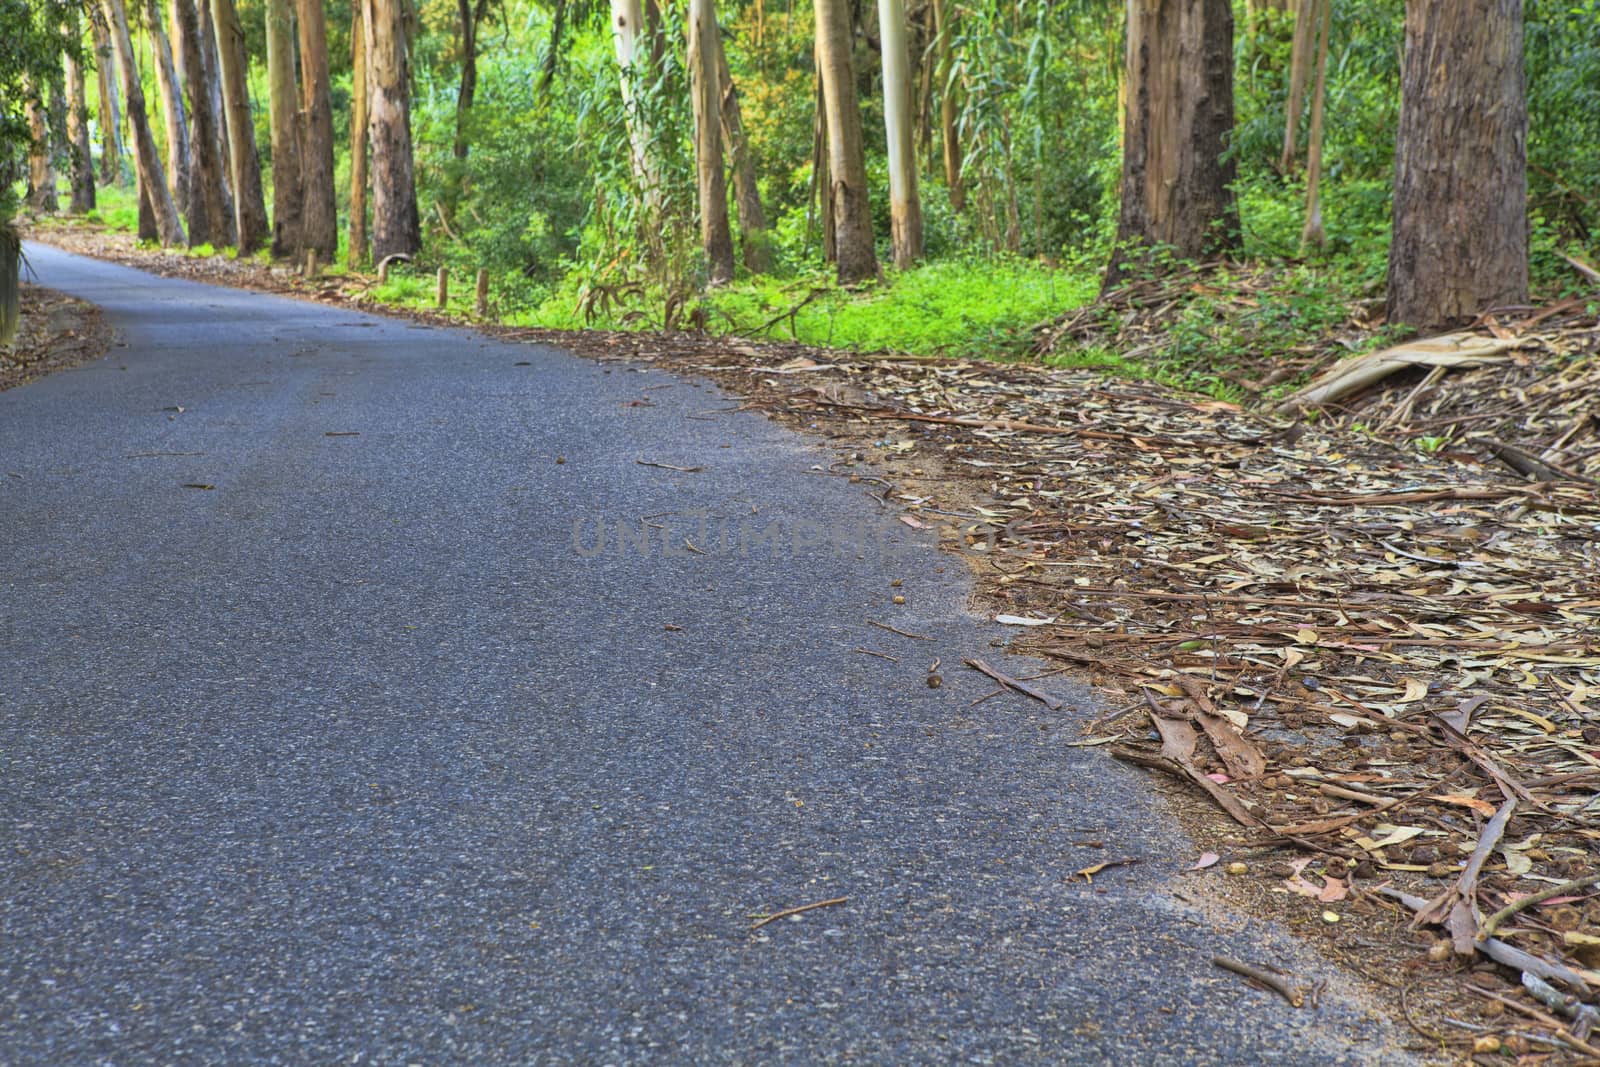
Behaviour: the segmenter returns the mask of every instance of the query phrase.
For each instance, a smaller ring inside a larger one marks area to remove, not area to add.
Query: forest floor
[[[10,346],[0,346],[0,392],[48,374],[67,369],[100,356],[110,345],[110,332],[104,325],[97,309],[86,302],[29,284],[22,284],[20,297],[21,317],[18,335]]]
[[[1433,1055],[1480,1062],[1600,1063],[1594,992],[1600,985],[1600,415],[1600,328],[1592,304],[1573,300],[1477,324],[1483,353],[1476,365],[1408,367],[1373,386],[1308,412],[1255,410],[1142,382],[1041,366],[867,355],[680,333],[575,333],[483,327],[488,333],[710,378],[754,408],[835,444],[833,470],[899,510],[908,527],[933,531],[977,576],[977,610],[1017,628],[1015,647],[1093,682],[1109,710],[1074,743],[1161,772],[1179,814],[1203,849],[1193,867],[1219,893],[1296,930],[1384,988]],[[36,239],[158,272],[388,311],[363,299],[372,280],[351,276],[312,282],[256,264],[141,251],[120,236],[51,229]],[[1119,294],[1040,333],[1040,343],[1162,344],[1162,315],[1203,280],[1190,277]],[[1325,369],[1363,328],[1359,310],[1294,372]],[[1241,373],[1256,388],[1284,374],[1278,361]],[[1286,998],[1310,994],[1282,975]]]

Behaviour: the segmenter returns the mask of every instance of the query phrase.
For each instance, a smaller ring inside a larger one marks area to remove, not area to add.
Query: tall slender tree
[[[323,0],[297,0],[297,18],[300,53],[302,135],[300,160],[301,190],[300,251],[314,250],[322,264],[330,263],[336,255],[338,235],[334,175],[334,156],[327,40]]]
[[[299,248],[302,198],[297,117],[299,97],[295,55],[295,31],[291,0],[267,0],[265,17],[273,187],[271,252],[275,256],[287,256]]]
[[[91,8],[89,16],[96,57],[95,65],[98,95],[98,117],[102,151],[99,178],[100,184],[109,184],[120,180],[122,148],[120,136],[121,121],[114,53],[102,10],[97,6]]]
[[[965,193],[962,174],[963,156],[958,132],[956,88],[952,80],[952,38],[954,31],[955,13],[947,10],[948,0],[932,0],[937,40],[938,60],[936,75],[940,111],[941,151],[947,189],[952,209],[958,213],[965,208]]]
[[[155,72],[164,123],[167,154],[166,176],[169,189],[180,212],[188,215],[189,172],[191,151],[187,117],[176,72],[170,40],[163,26],[158,0],[144,0],[144,15],[146,32],[155,58]]]
[[[1233,127],[1233,20],[1230,0],[1127,0],[1126,100],[1120,210],[1116,250],[1106,277],[1107,287],[1120,281],[1123,257],[1140,247],[1165,246],[1180,258],[1197,259],[1239,245],[1238,209],[1232,188],[1237,166],[1227,150]]]
[[[1316,72],[1312,101],[1312,113],[1308,147],[1306,209],[1306,216],[1301,239],[1301,254],[1314,247],[1320,249],[1326,241],[1321,205],[1322,158],[1327,66],[1330,41],[1332,0],[1313,0],[1320,13],[1318,33]]]
[[[182,74],[191,117],[191,163],[189,175],[188,208],[189,237],[192,244],[228,245],[235,239],[234,223],[225,188],[224,138],[216,114],[210,106],[210,71],[205,61],[200,19],[195,0],[171,0],[170,8],[173,16],[173,35],[177,45],[178,69]]]
[[[352,0],[352,77],[350,131],[350,179],[348,265],[353,270],[359,269],[368,262],[367,196],[369,180],[368,167],[368,130],[369,118],[367,72],[367,49],[363,0]]]
[[[64,53],[67,100],[68,169],[71,194],[71,211],[75,214],[82,214],[94,209],[96,205],[95,175],[89,133],[89,118],[86,100],[84,71],[81,64],[72,52]],[[75,37],[80,30],[75,11],[68,25],[68,32]]]
[[[457,0],[460,39],[461,67],[457,100],[455,137],[453,149],[455,158],[463,160],[469,155],[468,125],[475,100],[478,75],[477,69],[479,29],[488,12],[488,0]]]
[[[816,44],[826,121],[830,187],[828,193],[833,203],[838,278],[842,285],[876,278],[878,271],[869,205],[861,122],[851,58],[852,34],[849,6],[846,0],[814,0]]]
[[[33,79],[25,75],[22,80],[23,89],[27,96],[25,107],[29,126],[28,159],[28,207],[37,214],[54,214],[59,210],[58,187],[50,129],[46,108]]]
[[[123,0],[101,0],[101,6],[114,49],[128,117],[134,136],[136,171],[143,201],[148,207],[156,239],[164,246],[183,243],[184,230],[174,201],[168,189],[158,149],[150,128],[137,69]]]
[[[1387,298],[1389,320],[1426,329],[1466,322],[1489,307],[1524,303],[1528,298],[1527,123],[1524,71],[1522,0],[1467,0],[1449,5],[1407,0]]]
[[[923,233],[921,208],[918,190],[909,34],[904,0],[878,0],[883,80],[884,110],[890,184],[893,259],[898,269],[909,269],[922,254]]]
[[[743,260],[747,269],[754,273],[763,273],[771,268],[771,248],[765,211],[762,204],[753,161],[744,127],[738,94],[731,75],[721,37],[718,33],[714,37],[717,53],[717,65],[720,88],[722,137],[731,165]]]
[[[409,78],[403,0],[364,0],[364,29],[367,45],[367,78],[372,181],[372,256],[379,262],[391,255],[413,255],[420,249],[421,237],[415,189],[413,149],[409,124]]]
[[[660,188],[657,171],[650,151],[651,131],[638,107],[636,87],[651,63],[650,35],[645,24],[644,8],[640,0],[610,0],[611,30],[621,78],[621,89],[630,146],[630,161],[636,182],[644,192],[647,207],[653,215],[659,204]]]
[[[711,286],[725,285],[733,279],[734,255],[727,206],[726,182],[722,153],[720,90],[720,78],[716,63],[718,27],[716,21],[714,0],[689,0],[687,32],[689,65],[695,128],[696,171],[702,245],[707,259],[708,281]]]
[[[254,252],[269,234],[248,92],[244,33],[233,0],[213,0],[211,4],[228,136],[237,246],[241,252]]]

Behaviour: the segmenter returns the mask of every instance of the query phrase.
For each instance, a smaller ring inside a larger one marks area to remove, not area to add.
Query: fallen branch
[[[964,659],[964,664],[988,676],[1000,684],[1039,701],[1053,711],[1059,711],[1063,703],[1024,683],[1004,674],[992,667],[982,660],[972,659]]]
[[[787,917],[816,909],[845,903],[850,898],[842,896],[839,897],[798,906],[770,914],[753,924],[751,930],[758,929],[770,923]]]
[[[1590,990],[1587,976],[1572,968],[1533,955],[1497,939],[1492,938],[1473,945],[1477,950],[1502,965],[1533,974],[1548,981],[1558,981],[1586,996]],[[1414,912],[1419,912],[1430,904],[1426,899],[1388,886],[1379,886],[1377,892],[1400,902]]]
[[[1525,909],[1555,897],[1582,890],[1600,884],[1600,872],[1589,876],[1553,885],[1513,901],[1492,915],[1480,927],[1475,938],[1480,942],[1492,936],[1503,922]]]
[[[1475,942],[1478,918],[1476,900],[1477,880],[1483,865],[1503,835],[1510,818],[1516,807],[1516,799],[1508,799],[1483,828],[1476,846],[1462,872],[1447,890],[1418,911],[1412,925],[1430,924],[1443,925],[1451,933],[1456,952],[1470,957],[1479,942]]]
[[[1296,1009],[1304,1006],[1304,995],[1300,990],[1292,988],[1285,980],[1262,969],[1222,956],[1214,956],[1211,961],[1214,965],[1255,981],[1275,992]]]

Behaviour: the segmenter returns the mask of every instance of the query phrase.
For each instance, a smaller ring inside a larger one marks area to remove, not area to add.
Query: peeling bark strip
[[[1239,245],[1240,227],[1237,206],[1231,187],[1236,178],[1236,164],[1226,153],[1234,122],[1233,91],[1232,11],[1228,0],[1128,0],[1126,76],[1127,92],[1118,246],[1104,284],[1109,290],[1122,279],[1119,259],[1127,247],[1166,245],[1181,259],[1199,259]]]
[[[372,204],[372,257],[379,261],[391,255],[413,256],[420,248],[420,226],[415,191],[409,112],[407,63],[402,0],[363,0],[367,56],[367,83],[373,193]]]
[[[842,0],[814,0],[816,27],[816,49],[826,114],[826,132],[830,187],[825,191],[833,205],[839,283],[850,284],[877,277],[878,272],[868,197],[860,114],[851,60],[852,37],[848,5]]]
[[[1491,306],[1525,303],[1528,297],[1528,237],[1526,163],[1527,112],[1524,91],[1523,13],[1521,0],[1466,0],[1452,5],[1411,0],[1407,3],[1401,106],[1396,139],[1393,233],[1389,262],[1388,308],[1390,320],[1427,329],[1465,322]]]

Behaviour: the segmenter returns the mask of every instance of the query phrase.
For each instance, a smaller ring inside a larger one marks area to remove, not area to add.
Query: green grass
[[[925,264],[903,273],[890,273],[884,282],[855,292],[839,288],[823,273],[794,279],[749,278],[703,297],[700,304],[710,331],[860,351],[892,350],[915,354],[1014,359],[1028,348],[1031,327],[1094,297],[1098,279],[1020,259],[962,258]],[[577,278],[531,310],[509,317],[514,324],[558,328],[652,329],[661,327],[665,302],[659,294],[637,289],[590,300],[588,313]]]

